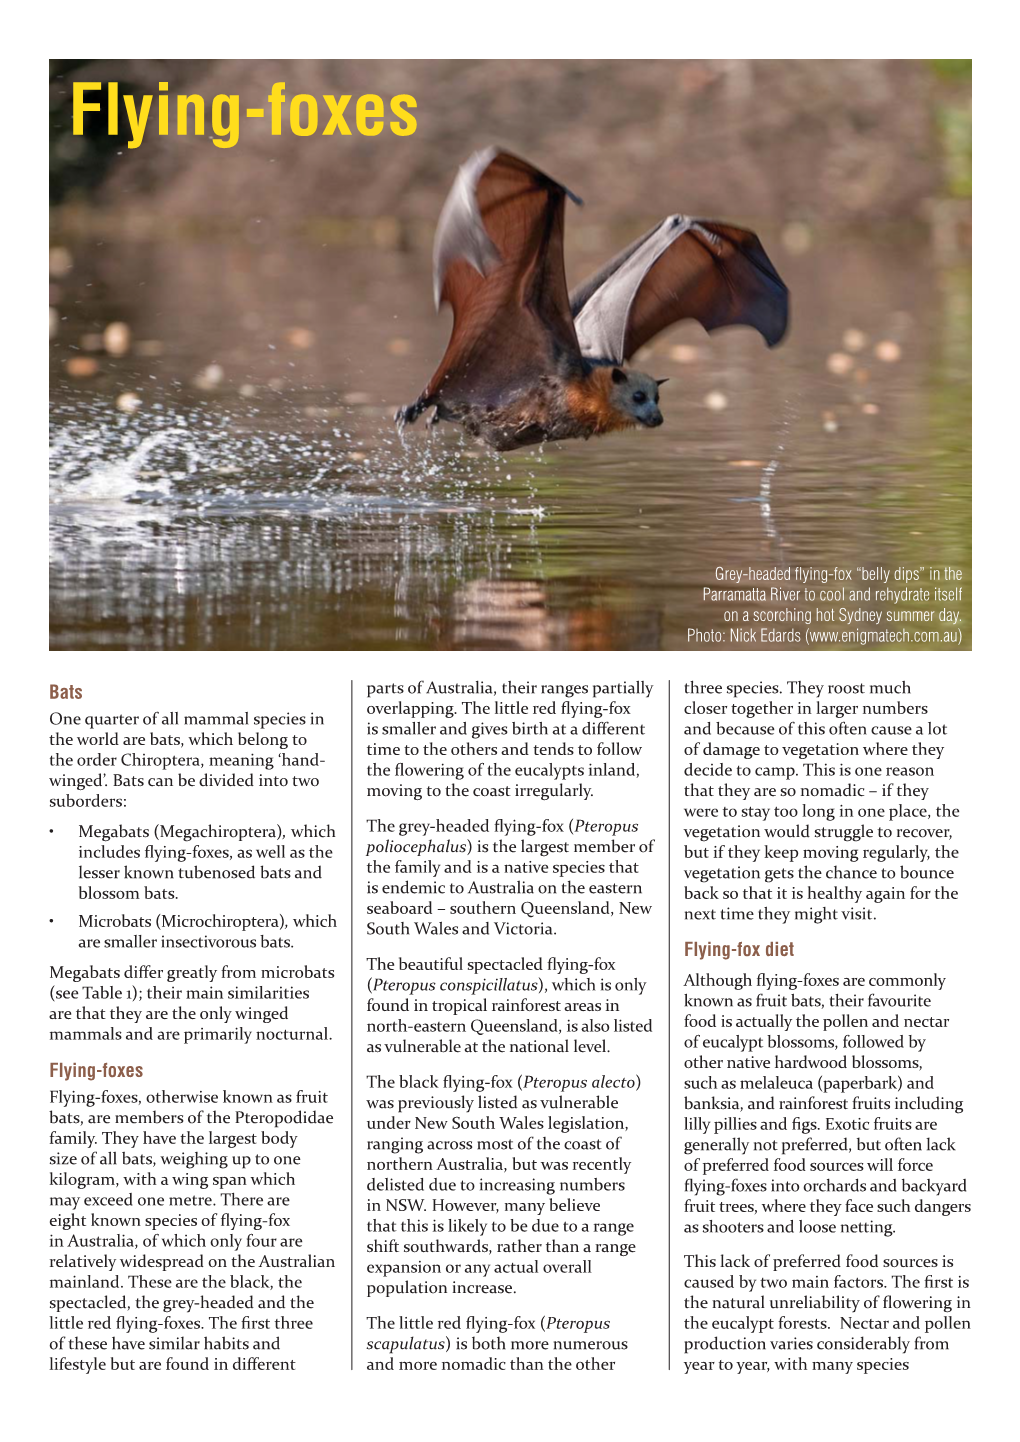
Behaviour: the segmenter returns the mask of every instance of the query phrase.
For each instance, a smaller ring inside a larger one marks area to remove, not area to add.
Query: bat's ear
[[[619,367],[614,367],[611,374],[611,378],[614,384],[620,384],[625,382],[627,378],[625,371]]]
[[[660,387],[667,383],[670,378],[656,379],[656,386]]]

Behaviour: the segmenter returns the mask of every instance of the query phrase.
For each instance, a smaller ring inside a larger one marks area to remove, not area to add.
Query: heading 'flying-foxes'
[[[494,148],[476,152],[459,171],[439,219],[433,252],[436,305],[450,303],[454,317],[452,334],[440,365],[420,397],[394,417],[403,426],[434,406],[433,421],[452,421],[500,452],[546,441],[589,437],[637,425],[655,427],[663,423],[658,404],[660,380],[625,366],[630,356],[664,328],[689,317],[708,330],[739,324],[755,327],[772,347],[787,328],[788,292],[754,233],[726,224],[673,214],[632,244],[570,295],[566,283],[563,250],[565,200],[578,198],[524,160]]]

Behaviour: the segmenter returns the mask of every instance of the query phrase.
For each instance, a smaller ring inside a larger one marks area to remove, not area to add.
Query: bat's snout
[[[663,424],[664,418],[661,412],[657,408],[649,413],[642,420],[644,425],[650,428],[656,428]]]

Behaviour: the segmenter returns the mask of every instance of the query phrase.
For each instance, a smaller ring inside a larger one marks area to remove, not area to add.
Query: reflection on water
[[[396,404],[416,394],[445,338],[446,321],[430,314],[427,255],[301,247],[264,251],[225,243],[83,246],[54,294],[53,433],[50,468],[52,645],[61,648],[224,648],[683,649],[690,630],[728,632],[723,603],[704,597],[719,566],[954,565],[964,569],[965,645],[969,645],[970,517],[969,274],[925,267],[914,243],[899,249],[858,240],[780,261],[795,300],[791,340],[770,354],[751,333],[679,328],[656,342],[655,370],[672,376],[662,429],[496,458],[449,432],[398,436],[388,420]]]
[[[492,578],[472,581],[453,592],[448,627],[441,644],[453,649],[494,650],[610,650],[659,649],[661,618],[656,610],[614,605],[597,583],[579,579],[548,582]]]

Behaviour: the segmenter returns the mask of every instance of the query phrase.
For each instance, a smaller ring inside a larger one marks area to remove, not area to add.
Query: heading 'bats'
[[[549,440],[585,438],[630,426],[660,426],[659,380],[626,366],[629,357],[661,330],[685,318],[697,319],[707,330],[739,324],[755,327],[772,347],[784,336],[788,316],[788,292],[754,233],[727,224],[672,215],[641,237],[570,294],[566,285],[563,251],[565,201],[572,193],[524,160],[494,148],[476,152],[459,170],[440,217],[434,243],[435,302],[453,307],[453,328],[445,355],[424,392],[395,416],[402,426],[434,406],[433,421],[449,420],[501,452]]]

